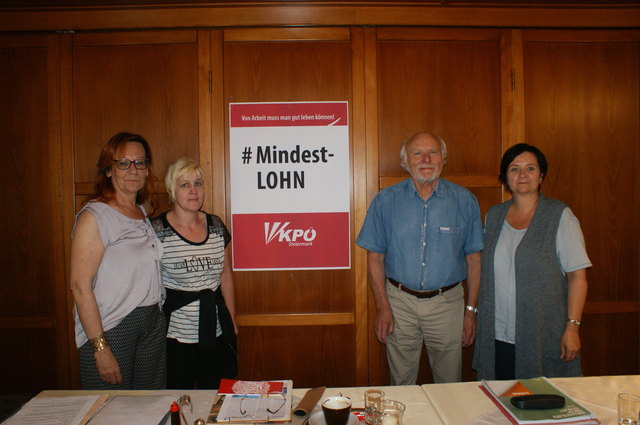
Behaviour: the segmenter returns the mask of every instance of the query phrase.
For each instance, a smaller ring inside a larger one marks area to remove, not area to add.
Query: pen
[[[169,417],[171,413],[171,412],[169,409],[166,414],[163,417],[158,424],[159,425],[164,425]]]

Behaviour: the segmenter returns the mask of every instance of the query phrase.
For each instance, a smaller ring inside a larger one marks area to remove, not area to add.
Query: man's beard
[[[414,173],[413,170],[410,174],[411,176],[417,183],[422,184],[427,183],[427,182],[431,183],[438,179],[440,172],[435,166],[430,166],[428,167],[422,167],[434,170],[434,175],[433,173],[432,177],[426,178],[419,174],[417,169]]]

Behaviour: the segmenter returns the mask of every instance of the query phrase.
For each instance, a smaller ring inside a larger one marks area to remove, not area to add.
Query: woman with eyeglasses
[[[142,204],[149,200],[152,156],[149,145],[143,137],[128,133],[118,133],[112,137],[102,149],[97,163],[98,175],[95,187],[95,198],[86,203],[77,215],[72,237],[70,283],[75,302],[75,329],[80,365],[82,389],[162,389],[166,384],[165,322],[160,306],[164,294],[160,272],[161,247]]]
[[[204,172],[196,162],[188,158],[181,158],[168,168],[165,178],[165,185],[173,208],[153,219],[152,224],[163,247],[162,278],[168,295],[163,307],[168,325],[167,340],[168,388],[175,389],[198,388],[218,389],[220,378],[234,378],[237,369],[234,288],[229,257],[231,236],[221,219],[214,215],[201,211],[204,200]]]

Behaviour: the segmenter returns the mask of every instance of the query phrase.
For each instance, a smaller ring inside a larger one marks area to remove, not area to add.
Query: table
[[[480,382],[466,382],[461,383],[403,386],[331,388],[326,389],[323,397],[340,394],[351,398],[354,408],[364,408],[364,391],[370,388],[381,388],[385,393],[385,398],[401,401],[406,407],[403,425],[464,425],[497,409],[493,403],[479,388]],[[552,378],[551,381],[569,395],[594,413],[604,425],[616,423],[616,395],[621,392],[640,393],[640,374],[627,376],[612,376],[565,378]],[[194,408],[194,418],[206,418],[216,395],[215,390],[192,390],[188,391],[165,390],[161,391],[129,391],[107,392],[111,394],[144,395],[151,394],[174,395],[176,399],[187,392],[191,397]],[[43,391],[38,397],[55,397],[74,395],[105,394],[105,391]],[[293,392],[293,405],[295,406],[307,390],[295,388]],[[305,419],[294,416],[291,425],[302,425]],[[311,414],[321,410],[319,402]],[[505,417],[497,416],[505,421]]]
[[[398,386],[376,387],[384,390],[387,398],[402,401],[406,407],[404,425],[413,425],[429,423],[441,424],[438,414],[425,395],[420,385],[412,386]],[[144,391],[70,391],[48,390],[40,393],[37,397],[58,397],[65,396],[102,394],[117,395],[147,395],[151,394],[175,396],[176,399],[187,392],[190,396],[194,410],[193,418],[206,418],[216,396],[216,390],[192,390],[186,391],[180,390]],[[325,390],[322,400],[326,397],[339,394],[349,397],[352,401],[353,408],[364,408],[364,392],[370,387],[352,387],[348,388],[329,388]],[[307,390],[295,388],[293,392],[293,406],[295,407]],[[293,415],[291,425],[302,425],[306,418],[301,418]],[[320,401],[313,410],[311,415],[321,410]]]
[[[336,388],[328,388],[322,397],[336,395],[339,393],[350,398],[354,408],[360,408],[364,409],[364,393],[367,389],[376,388],[383,390],[385,393],[385,398],[399,401],[405,404],[405,413],[403,419],[403,425],[438,425],[442,424],[436,408],[426,396],[423,390],[420,386],[390,386],[368,387]],[[321,410],[319,403],[313,412]]]
[[[612,376],[565,378],[551,378],[550,380],[574,400],[591,410],[603,425],[617,424],[617,415],[616,398],[618,393],[625,392],[640,393],[640,375],[631,375],[629,376]],[[434,408],[439,413],[440,421],[433,424],[452,425],[463,425],[496,408],[492,401],[479,389],[480,382],[466,382],[462,383],[422,385],[422,389]]]

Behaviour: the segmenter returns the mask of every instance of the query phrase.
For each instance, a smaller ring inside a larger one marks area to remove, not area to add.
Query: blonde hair
[[[173,163],[168,169],[165,178],[165,186],[171,203],[175,202],[175,187],[177,179],[195,171],[200,179],[204,179],[204,171],[195,160],[187,157],[182,157]]]

